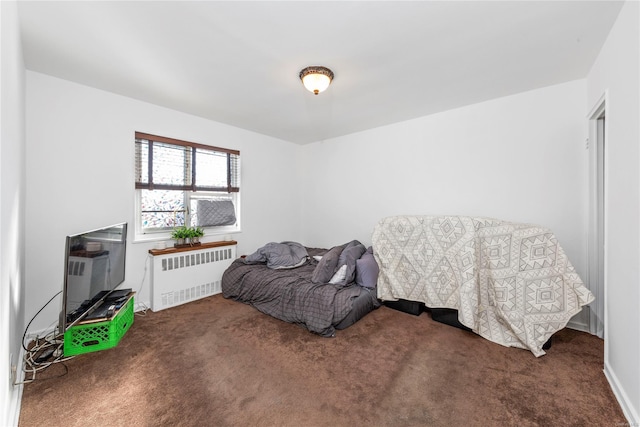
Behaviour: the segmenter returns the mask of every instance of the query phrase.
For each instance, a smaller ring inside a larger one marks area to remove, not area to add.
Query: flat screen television
[[[64,279],[62,305],[62,309],[59,323],[60,333],[64,333],[69,328],[86,318],[103,303],[108,296],[125,281],[125,264],[127,229],[127,222],[113,225],[77,234],[66,236]]]

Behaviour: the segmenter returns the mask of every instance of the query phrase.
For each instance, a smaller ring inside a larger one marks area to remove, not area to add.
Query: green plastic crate
[[[70,328],[64,333],[64,346],[63,351],[65,356],[70,356],[108,349],[117,346],[121,339],[131,326],[134,320],[134,299],[132,296],[125,305],[111,320],[101,322],[77,325]]]

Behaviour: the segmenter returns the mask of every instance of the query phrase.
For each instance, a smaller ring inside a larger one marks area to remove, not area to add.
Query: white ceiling
[[[155,1],[127,2],[19,1],[19,12],[26,69],[36,71],[300,144],[314,142],[491,99],[585,77],[621,9],[622,2],[614,1],[368,1],[314,2],[310,1],[206,2]],[[310,65],[324,65],[334,70],[335,80],[326,92],[316,96],[304,89],[298,77],[299,70]]]

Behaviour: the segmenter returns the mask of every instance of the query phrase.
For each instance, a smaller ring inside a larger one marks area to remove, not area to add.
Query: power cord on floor
[[[30,344],[29,348],[25,353],[23,371],[25,374],[25,379],[14,384],[27,384],[33,382],[37,379],[37,374],[45,370],[55,364],[61,364],[64,368],[64,372],[54,377],[65,376],[68,372],[68,367],[63,363],[75,357],[75,356],[64,357],[63,350],[64,342],[63,335],[57,333],[57,326],[55,330],[43,337],[36,337]]]
[[[28,330],[31,324],[35,319],[62,291],[59,291],[34,315],[28,323],[23,334],[22,341],[22,346],[24,350],[24,361],[22,369],[25,374],[23,381],[15,381],[14,385],[31,383],[36,380],[36,375],[52,365],[70,360],[73,356],[65,358],[63,352],[64,338],[63,334],[58,332],[59,326],[55,326],[54,330],[43,337],[36,335],[30,342],[28,346],[25,342]],[[64,375],[68,372],[68,368],[63,364],[65,371],[62,375]]]

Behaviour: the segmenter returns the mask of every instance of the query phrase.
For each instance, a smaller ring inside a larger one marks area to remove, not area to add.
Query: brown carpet
[[[62,377],[63,367],[56,365],[40,376],[52,378],[25,385],[19,426],[390,426],[625,426],[626,420],[603,374],[603,341],[591,335],[567,329],[557,333],[548,354],[537,359],[528,351],[496,345],[471,333],[432,321],[426,312],[418,317],[382,307],[333,338],[320,338],[299,327],[266,316],[251,307],[216,296],[137,318],[117,348],[79,356],[66,363],[69,372]]]

